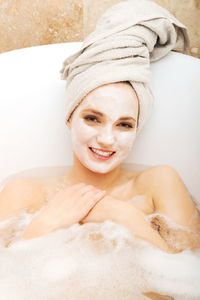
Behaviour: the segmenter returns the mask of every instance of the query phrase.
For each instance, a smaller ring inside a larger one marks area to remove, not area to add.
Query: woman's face
[[[125,83],[111,83],[99,87],[89,93],[83,100],[74,112],[71,119],[67,123],[71,132],[72,146],[74,153],[82,164],[93,172],[100,173],[106,173],[112,170],[120,164],[127,156],[136,137],[137,114],[138,110],[138,102],[136,94],[133,88],[129,85]]]

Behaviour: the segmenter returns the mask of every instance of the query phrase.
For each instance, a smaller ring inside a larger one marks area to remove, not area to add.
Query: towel
[[[153,93],[149,85],[150,77],[150,62],[158,60],[165,56],[172,50],[176,48],[181,49],[185,52],[189,46],[189,39],[186,27],[180,22],[168,11],[154,2],[147,0],[128,0],[116,4],[106,11],[96,24],[96,28],[83,42],[80,50],[66,59],[61,70],[62,78],[66,80],[67,92],[66,117],[68,120],[71,114],[85,96],[94,89],[102,85],[115,82],[125,81],[129,81],[134,89],[138,97],[140,113],[137,134],[140,132],[142,127],[149,117],[153,107],[154,101]]]

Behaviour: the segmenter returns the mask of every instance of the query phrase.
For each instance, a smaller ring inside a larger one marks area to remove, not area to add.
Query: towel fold
[[[129,81],[136,92],[139,100],[140,109],[138,134],[148,118],[153,107],[154,99],[153,94],[149,86],[150,76],[150,61],[155,61],[165,56],[173,49],[177,48],[186,51],[189,45],[189,40],[186,27],[181,23],[168,11],[152,1],[146,0],[129,0],[118,3],[106,11],[96,24],[96,28],[84,41],[80,50],[66,59],[61,70],[62,78],[66,80],[67,86],[67,94],[66,117],[68,119],[75,108],[88,93],[94,89],[104,84],[123,81]]]

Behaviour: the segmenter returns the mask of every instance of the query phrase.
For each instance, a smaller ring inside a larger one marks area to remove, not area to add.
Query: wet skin
[[[123,170],[119,167],[128,154],[137,136],[137,122],[138,104],[136,95],[131,87],[125,84],[111,84],[99,88],[88,95],[78,107],[67,124],[71,132],[74,161],[71,169],[65,176],[49,179],[27,179],[17,180],[8,184],[0,194],[0,220],[5,219],[24,209],[34,213],[44,205],[48,205],[48,201],[54,197],[56,193],[81,182],[97,189],[105,190],[106,194],[88,211],[87,215],[79,220],[83,224],[89,222],[102,222],[108,218],[126,226],[140,237],[163,249],[165,244],[164,235],[161,237],[157,224],[152,228],[151,224],[146,222],[145,216],[157,212],[164,214],[177,224],[185,226],[191,230],[200,233],[200,218],[196,208],[181,178],[173,168],[164,165],[152,167],[140,172],[129,172]],[[188,243],[178,249],[174,249],[174,253],[181,251],[189,245],[192,248],[198,247],[187,235]],[[154,293],[150,293],[148,297],[152,299],[164,299]],[[140,201],[129,202],[136,196],[143,196]],[[47,220],[52,218],[51,209],[45,215]],[[103,159],[105,151],[113,155]],[[101,152],[94,154],[99,148]],[[57,197],[55,201],[63,200]],[[65,217],[66,211],[61,212]],[[30,237],[34,237],[29,230]]]

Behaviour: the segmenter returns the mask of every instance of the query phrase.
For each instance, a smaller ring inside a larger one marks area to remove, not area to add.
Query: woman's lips
[[[109,150],[105,150],[97,148],[92,147],[88,147],[91,149],[91,148],[95,150],[98,150],[104,152],[114,152],[116,151]]]
[[[110,160],[108,159],[112,158],[115,153],[114,151],[111,155],[107,156],[103,156],[99,154],[92,151],[91,147],[89,147],[89,150],[90,152],[93,156],[94,157],[97,159],[105,161],[106,160]],[[94,149],[99,150],[103,152],[112,152],[110,151],[102,150],[94,148]]]

